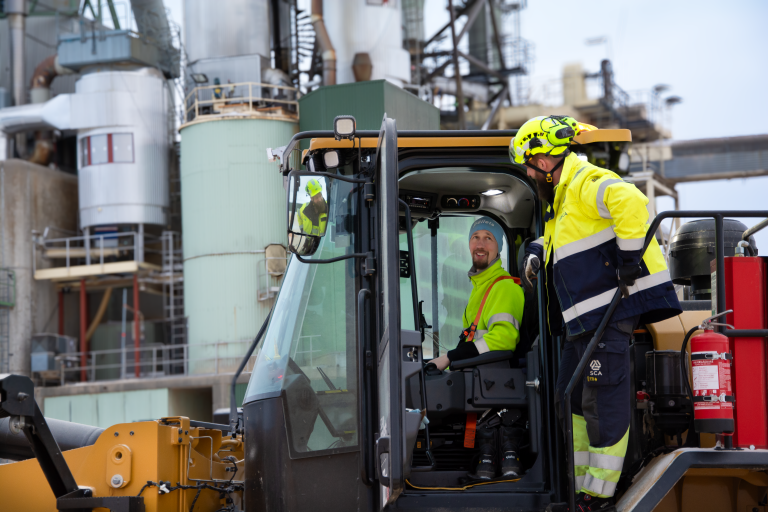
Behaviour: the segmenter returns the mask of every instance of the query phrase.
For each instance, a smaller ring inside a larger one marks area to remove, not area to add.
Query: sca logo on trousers
[[[594,377],[601,376],[602,376],[602,373],[600,372],[601,366],[600,362],[597,360],[592,360],[590,363],[590,367],[591,371],[590,371],[589,375]]]

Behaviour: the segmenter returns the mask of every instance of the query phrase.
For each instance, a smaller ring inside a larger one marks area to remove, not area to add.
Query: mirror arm
[[[305,259],[299,255],[294,252],[292,256],[297,258],[300,262],[310,264],[323,264],[332,263],[348,259],[357,258],[372,258],[373,256],[371,252],[366,253],[354,253],[346,255],[328,259],[321,260]]]
[[[330,179],[336,179],[347,182],[352,183],[360,183],[367,184],[371,181],[367,179],[362,179],[352,178],[342,175],[338,175],[333,173],[292,170],[288,174],[288,178],[295,176],[319,176],[326,177]]]

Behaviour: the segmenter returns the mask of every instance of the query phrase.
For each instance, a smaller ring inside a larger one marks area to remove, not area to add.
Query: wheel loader
[[[1,375],[0,456],[18,461],[0,466],[3,510],[222,511],[542,511],[569,510],[574,494],[573,447],[555,413],[554,390],[564,338],[551,335],[547,323],[547,297],[543,279],[527,297],[516,350],[490,352],[453,364],[449,371],[434,371],[427,362],[457,345],[462,327],[461,318],[471,287],[465,272],[472,265],[465,236],[477,216],[490,216],[504,228],[502,266],[517,278],[526,245],[543,234],[543,206],[525,169],[510,162],[507,148],[516,131],[397,131],[396,121],[385,116],[380,131],[358,131],[353,117],[339,116],[331,130],[298,133],[285,146],[267,151],[284,177],[290,262],[271,312],[244,359],[256,357],[241,412],[233,398],[229,424],[212,424],[179,417],[116,425],[104,430],[45,419],[36,403],[29,378]],[[766,430],[765,363],[738,357],[745,344],[766,355],[766,275],[736,280],[732,271],[744,261],[766,268],[753,243],[726,245],[723,224],[726,217],[768,217],[768,211],[730,211],[662,212],[649,224],[646,246],[659,243],[659,224],[667,218],[711,218],[712,230],[696,231],[700,243],[674,249],[662,238],[676,284],[692,277],[679,268],[712,264],[710,300],[690,300],[681,284],[682,315],[635,329],[629,348],[632,413],[627,454],[616,495],[618,511],[765,511],[768,503],[768,445],[747,445],[752,431]],[[682,343],[701,328],[721,331],[732,341],[735,423],[734,432],[696,432],[694,406],[682,382],[690,380],[690,364]],[[519,456],[525,471],[518,478],[466,483],[474,450],[467,442],[470,416],[478,422],[497,422],[502,412],[520,418],[527,434]],[[628,130],[592,130],[576,135],[572,151],[599,166],[624,173],[631,136]],[[311,179],[320,185],[327,221],[308,235],[301,209],[311,200],[307,185]],[[738,296],[757,287],[763,310],[744,324]],[[610,318],[613,303],[606,310],[602,328]],[[593,349],[601,334],[599,327],[590,343]],[[577,371],[579,380],[590,350]]]

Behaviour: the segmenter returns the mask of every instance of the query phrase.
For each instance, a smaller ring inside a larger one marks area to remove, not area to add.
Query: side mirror
[[[324,176],[303,175],[290,175],[288,187],[288,236],[289,250],[293,253],[303,256],[313,255],[317,250],[321,239],[326,233],[330,207],[329,200],[330,180]]]

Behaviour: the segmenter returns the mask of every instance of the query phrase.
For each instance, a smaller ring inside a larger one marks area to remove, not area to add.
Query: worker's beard
[[[321,200],[323,201],[315,202],[313,200],[313,205],[317,213],[326,213],[327,211],[327,203],[325,200]]]
[[[554,185],[550,182],[546,182],[546,175],[541,174],[537,172],[536,177],[537,193],[539,198],[543,201],[548,204],[554,204]]]
[[[486,252],[485,254],[481,255],[477,255],[473,254],[473,258],[472,259],[474,268],[478,271],[482,271],[489,267],[491,263],[491,254]]]

